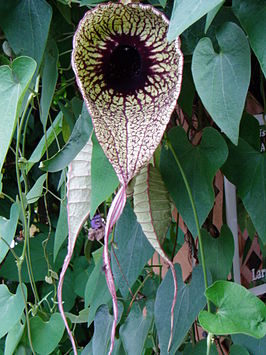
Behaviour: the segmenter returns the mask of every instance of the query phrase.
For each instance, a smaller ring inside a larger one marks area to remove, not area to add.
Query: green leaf
[[[197,316],[199,312],[206,304],[206,299],[204,295],[204,281],[202,268],[198,266],[193,270],[192,279],[188,285],[183,283],[181,269],[179,264],[175,264],[175,268],[177,275],[178,292],[177,299],[174,311],[174,322],[173,339],[169,354],[175,354],[176,351],[182,343],[184,338]],[[172,275],[169,269],[157,292],[154,309],[155,319],[155,324],[157,329],[161,354],[164,355],[168,354],[167,349],[169,340],[170,328],[170,313],[174,288]]]
[[[43,189],[43,185],[47,178],[47,174],[43,174],[38,178],[33,186],[27,194],[26,196],[27,200],[28,203],[31,204],[35,202],[39,199],[42,194]]]
[[[145,166],[136,177],[133,196],[134,200],[134,211],[136,215],[138,223],[140,224],[145,235],[152,246],[163,258],[166,258],[166,254],[162,251],[162,245],[171,222],[171,206],[169,194],[166,189],[160,173],[157,168],[150,165]]]
[[[6,285],[2,284],[0,286],[0,339],[15,326],[21,318],[25,307],[24,299],[20,285],[18,285],[17,289],[16,294],[10,293]],[[26,287],[23,283],[22,285],[26,299],[27,297],[27,291]]]
[[[185,30],[207,13],[217,6],[219,4],[223,2],[223,0],[175,0],[170,22],[169,28],[167,36],[168,40],[171,41],[175,39]]]
[[[51,145],[62,130],[62,116],[63,118],[62,112],[59,112],[59,113],[54,121],[47,131],[46,133],[46,137],[45,138],[45,134],[41,139],[31,155],[29,159],[27,165],[26,170],[27,174],[31,169],[34,164],[40,161],[40,160],[45,153],[47,148]]]
[[[14,238],[16,232],[19,215],[20,209],[18,203],[13,203],[10,210],[10,219],[8,220],[1,216],[0,217],[0,263],[2,262],[9,250],[8,245],[10,246]],[[4,238],[5,242],[3,240]]]
[[[110,338],[111,331],[113,320],[113,316],[109,314],[108,305],[102,305],[97,311],[94,322],[94,326],[95,328],[92,343],[93,354],[97,355],[98,354],[106,354],[108,350],[108,346]],[[118,323],[119,323],[121,316],[123,312],[123,304],[120,302],[118,302]]]
[[[265,336],[261,339],[256,339],[253,337],[241,334],[234,334],[236,335],[232,335],[232,339],[234,343],[234,344],[238,344],[244,346],[248,351],[250,355],[254,355],[263,354],[266,348],[266,336]]]
[[[102,268],[103,267],[102,254],[102,248],[97,250],[97,253],[100,257],[96,263],[94,268],[90,276],[86,285],[85,292],[85,308],[90,306],[90,310],[88,320],[88,328],[94,320],[95,314],[99,306],[103,304],[107,304],[112,298],[106,283],[105,275]]]
[[[66,202],[64,199],[60,204],[60,210],[55,233],[53,258],[54,260],[55,261],[59,251],[68,234],[68,228],[67,211]]]
[[[93,262],[89,263],[86,257],[84,256],[80,256],[74,260],[73,270],[74,272],[74,290],[76,294],[77,295],[82,298],[85,298],[85,287],[94,267],[94,266]]]
[[[87,110],[85,104],[83,104],[82,111],[79,117],[76,122],[68,142],[66,144],[62,149],[51,158],[42,162],[41,168],[46,171],[53,172],[62,170],[67,167],[70,163],[87,143],[92,132],[93,127],[92,124],[91,119]]]
[[[266,226],[265,219],[261,217],[260,212],[266,211],[266,153],[262,153],[253,149],[247,142],[240,138],[238,146],[236,147],[230,143],[228,144],[229,152],[229,156],[226,163],[223,168],[223,171],[228,179],[237,187],[237,193],[242,200],[245,207],[248,212],[257,231],[264,244],[266,243]]]
[[[185,349],[183,355],[206,355],[207,351],[207,342],[206,340],[202,340],[198,342],[194,345],[194,346],[190,343],[185,346]],[[215,345],[213,344],[211,344],[210,353],[210,355],[218,355],[218,353]],[[231,353],[229,354],[231,355]]]
[[[30,238],[30,249],[31,259],[32,265],[36,265],[38,267],[33,267],[33,276],[35,281],[43,281],[47,273],[47,265],[44,254],[42,244],[43,240],[47,238],[47,234],[39,233],[34,238]],[[9,253],[0,269],[0,276],[5,278],[11,281],[18,281],[18,272],[16,263],[14,261],[14,256],[10,253]],[[52,248],[53,238],[53,232],[47,246],[46,252],[49,259],[51,268],[53,268],[52,259],[52,254],[53,246]],[[27,282],[31,281],[29,279],[26,263],[23,263],[21,272],[23,281],[27,283]],[[21,255],[23,248],[23,243],[19,243],[19,244],[15,246],[14,250],[17,255]]]
[[[226,279],[231,269],[232,265],[233,258],[234,252],[234,241],[233,236],[229,228],[225,225],[222,226],[220,237],[214,238],[209,235],[206,230],[202,230],[202,234],[203,246],[205,253],[205,260],[207,269],[211,272],[213,281]]]
[[[185,63],[183,69],[182,89],[178,100],[178,105],[180,105],[183,111],[191,117],[192,115],[192,107],[194,99],[195,93],[195,88],[194,83],[192,77],[191,68],[191,64],[189,63]]]
[[[242,286],[233,282],[225,281],[217,281],[207,289],[205,293],[207,298],[218,308],[215,314],[204,311],[199,312],[199,320],[202,327],[213,334],[221,335],[230,334],[241,333],[255,337],[260,338],[266,335],[266,307],[264,303]]]
[[[244,33],[236,24],[228,22],[223,24],[218,31],[216,35],[220,50],[218,54],[214,51],[212,43],[210,39],[206,37],[200,40],[193,54],[192,63],[192,73],[197,91],[204,105],[215,122],[234,144],[237,144],[238,140],[239,125],[243,111],[248,88],[250,80],[251,67],[250,58],[250,51],[247,39]]]
[[[26,57],[19,57],[14,60],[10,66],[4,65],[0,67],[0,124],[1,128],[0,133],[0,140],[1,144],[0,155],[0,172],[1,172],[4,161],[13,136],[14,129],[15,129],[23,98],[36,69],[36,63],[32,58]]]
[[[216,15],[219,11],[223,4],[225,0],[222,1],[222,2],[215,7],[210,11],[208,13],[206,18],[205,29],[205,33],[206,33]]]
[[[50,40],[47,44],[46,50],[44,56],[44,61],[42,75],[42,92],[40,102],[40,118],[42,123],[44,127],[46,127],[47,121],[48,116],[53,97],[56,85],[58,74],[57,65],[59,56],[58,49],[54,40]]]
[[[25,324],[21,324],[20,320],[19,322],[15,324],[13,328],[8,332],[5,343],[5,350],[4,355],[13,355],[17,346],[21,339],[25,328]]]
[[[111,264],[115,282],[124,298],[126,298],[129,292],[128,287],[132,286],[143,269],[148,260],[152,257],[154,250],[149,243],[146,238],[139,223],[138,223],[135,215],[129,204],[127,203],[121,216],[116,224],[114,240],[117,246],[114,251],[119,262],[119,267],[115,258],[112,250],[111,255]],[[126,278],[127,282],[124,282]],[[123,275],[121,272],[122,269]]]
[[[200,225],[204,222],[213,205],[214,200],[213,179],[217,171],[224,162],[227,156],[227,147],[222,137],[217,131],[212,128],[205,128],[203,132],[202,139],[200,145],[194,146],[188,142],[185,131],[180,127],[175,127],[169,133],[169,139],[176,153],[187,178],[193,197],[199,219]],[[163,147],[161,155],[160,168],[166,187],[174,201],[177,208],[192,234],[196,236],[197,233],[191,205],[184,182],[173,156],[170,150]]]
[[[253,1],[245,0],[233,0],[232,4],[233,4],[232,8],[236,16],[239,20],[244,29],[247,33],[250,44],[257,57],[259,61],[265,77],[266,77],[266,47],[265,34],[266,12],[266,4],[264,0],[251,0]]]
[[[92,173],[91,182],[92,187],[91,202],[91,218],[95,213],[97,207],[111,195],[118,186],[119,182],[116,174],[112,166],[105,155],[94,133],[92,137],[93,146],[91,168],[91,175]]]
[[[55,349],[62,337],[65,329],[63,321],[59,313],[54,313],[51,317],[48,322],[43,321],[38,315],[30,319],[30,327],[33,347],[36,352],[41,355],[47,355],[51,353]]]
[[[142,354],[144,346],[153,318],[153,302],[148,301],[142,309],[139,304],[135,302],[132,306],[129,315],[124,324],[120,328],[119,332],[126,354],[131,355]]]
[[[48,35],[52,14],[52,9],[45,0],[21,0],[19,1],[12,1],[8,7],[4,5],[0,6],[0,25],[12,49],[16,55],[26,55],[36,59],[38,69],[41,63]]]
[[[242,346],[233,344],[230,348],[230,355],[249,355],[249,352],[244,348]]]

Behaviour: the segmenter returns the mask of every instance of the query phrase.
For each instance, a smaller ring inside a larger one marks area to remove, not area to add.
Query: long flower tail
[[[126,202],[126,185],[122,185],[115,197],[111,205],[110,209],[108,213],[106,225],[105,230],[104,245],[103,258],[106,280],[110,293],[112,297],[113,307],[113,312],[114,318],[112,326],[111,335],[111,343],[108,355],[112,353],[114,346],[116,325],[118,317],[118,311],[116,291],[113,276],[111,269],[108,249],[109,235],[114,225],[122,213]]]

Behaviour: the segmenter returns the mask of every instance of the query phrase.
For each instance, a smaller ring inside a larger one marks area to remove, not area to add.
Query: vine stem
[[[203,273],[204,277],[205,291],[208,287],[207,274],[206,267],[205,258],[200,227],[199,221],[194,201],[191,190],[184,171],[175,151],[169,139],[167,139],[167,144],[173,156],[182,176],[185,185],[189,198],[193,212],[195,222],[198,236],[200,251],[201,256]],[[207,307],[209,313],[210,311],[210,303],[208,299],[207,300]]]
[[[17,133],[16,152],[15,159],[16,173],[18,189],[20,203],[21,205],[21,210],[23,218],[24,238],[24,243],[23,250],[21,255],[17,261],[17,265],[19,280],[19,285],[20,285],[24,301],[25,307],[26,318],[28,337],[29,342],[32,353],[35,354],[33,347],[31,336],[29,316],[28,313],[28,308],[27,301],[22,282],[21,270],[23,262],[25,258],[27,247],[29,236],[27,217],[23,199],[22,185],[21,184],[20,178],[19,155],[19,148],[21,137],[23,124],[25,119],[27,110],[34,96],[33,94],[30,94],[25,107],[22,117],[20,122],[18,118],[17,127]]]

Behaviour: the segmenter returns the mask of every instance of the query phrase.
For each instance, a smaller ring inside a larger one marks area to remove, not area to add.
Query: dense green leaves
[[[30,321],[30,327],[32,339],[33,346],[35,351],[39,354],[43,355],[47,355],[51,353],[55,348],[59,342],[63,335],[64,331],[64,324],[62,319],[59,313],[54,313],[51,317],[47,322],[44,321],[38,316],[33,317]]]
[[[171,18],[170,23],[168,34],[168,39],[171,41],[177,37],[186,29],[203,16],[218,5],[220,3],[224,0],[199,0],[201,1],[195,0],[175,0]]]
[[[206,218],[213,205],[214,199],[214,195],[212,183],[215,174],[219,168],[224,162],[227,156],[227,148],[225,142],[218,132],[211,128],[205,128],[200,145],[194,146],[188,142],[185,131],[180,127],[175,127],[169,133],[169,139],[176,153],[187,178],[193,197],[199,219],[201,225]],[[163,148],[161,155],[161,160],[160,165],[161,173],[168,191],[173,199],[178,210],[191,232],[196,236],[196,226],[191,205],[182,176],[171,152],[169,149]]]
[[[21,318],[25,305],[22,291],[21,286],[26,298],[27,294],[27,290],[25,285],[18,285],[17,289],[16,294],[10,293],[6,285],[2,284],[0,287],[0,338],[1,338],[16,325]]]
[[[42,193],[43,189],[43,185],[46,179],[47,179],[47,175],[45,174],[43,174],[37,179],[35,183],[27,194],[26,197],[29,204],[36,202],[40,197]]]
[[[244,33],[238,26],[232,23],[225,23],[219,30],[216,35],[218,43],[220,48],[219,53],[215,53],[211,40],[207,37],[200,40],[193,54],[192,69],[193,76],[196,88],[203,103],[215,122],[234,144],[237,144],[238,138],[239,125],[243,110],[250,79],[251,68],[250,67],[250,52],[248,42]]]
[[[265,77],[266,75],[266,42],[265,33],[266,11],[266,4],[264,0],[255,0],[251,1],[247,0],[233,0],[233,10],[235,14],[239,20],[245,31],[247,32],[250,44],[256,55],[259,61]]]
[[[145,236],[139,223],[137,222],[135,214],[129,204],[126,204],[124,211],[116,225],[114,240],[118,247],[113,249],[111,261],[112,261],[112,269],[114,274],[115,282],[124,297],[128,297],[129,289],[134,283],[141,272],[144,266],[151,257],[154,251]],[[113,253],[114,252],[119,262],[119,267]]]
[[[170,350],[170,354],[175,354],[176,351],[181,344],[186,334],[195,320],[200,310],[205,306],[206,302],[204,295],[204,285],[202,269],[199,266],[194,269],[192,275],[192,280],[187,285],[183,281],[180,266],[176,263],[175,268],[177,274],[178,292],[177,299],[174,311],[174,321],[173,342]],[[174,291],[172,275],[169,270],[159,288],[157,292],[154,309],[155,315],[155,322],[158,334],[161,354],[168,354],[167,349],[169,340],[170,328],[170,312],[172,301],[173,289]]]
[[[23,98],[34,74],[36,67],[36,63],[32,58],[26,57],[19,57],[13,61],[10,67],[6,65],[0,67],[0,126],[1,124],[0,135],[1,146],[0,155],[0,172],[1,172],[4,161],[15,129]]]
[[[213,334],[223,335],[228,334],[243,333],[258,338],[260,338],[266,335],[266,305],[259,299],[243,287],[235,283],[226,281],[216,281],[213,285],[208,288],[205,293],[208,299],[217,306],[217,310],[215,314],[205,311],[201,311],[199,315],[199,320],[202,327]]]
[[[258,233],[264,244],[266,243],[266,226],[265,219],[260,217],[262,216],[257,211],[266,211],[266,153],[262,153],[256,150],[247,143],[247,142],[240,138],[239,143],[237,147],[232,144],[228,143],[229,151],[229,156],[227,161],[223,168],[223,170],[226,176],[232,183],[236,185],[238,194],[242,200],[246,209],[247,210]]]

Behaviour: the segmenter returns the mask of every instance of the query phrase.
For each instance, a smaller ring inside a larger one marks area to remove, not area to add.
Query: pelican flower
[[[72,66],[75,73],[78,85],[91,116],[97,138],[114,169],[121,184],[120,189],[116,195],[108,213],[105,230],[104,265],[107,283],[113,299],[113,308],[114,318],[111,337],[110,355],[113,349],[117,317],[117,304],[115,288],[108,253],[108,237],[112,227],[122,213],[126,200],[126,186],[144,165],[148,163],[160,141],[177,101],[181,86],[183,62],[179,38],[170,44],[167,40],[167,34],[169,22],[165,15],[150,5],[136,4],[108,3],[102,4],[87,12],[79,24],[73,40]],[[170,347],[173,327],[173,304],[171,315],[171,333],[169,343]],[[173,264],[171,268],[175,279]],[[176,298],[175,292],[174,303]]]

